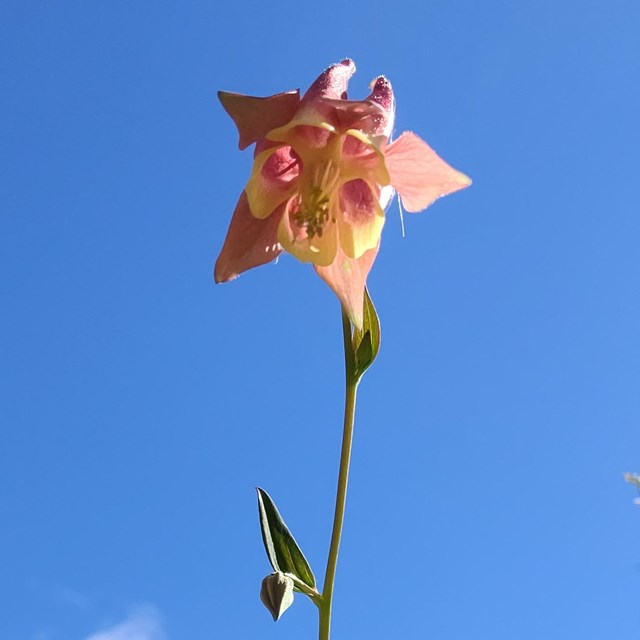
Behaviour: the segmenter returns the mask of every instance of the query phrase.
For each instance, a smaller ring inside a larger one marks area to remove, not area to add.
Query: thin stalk
[[[318,603],[319,609],[319,640],[329,640],[331,619],[333,591],[345,510],[349,469],[351,454],[357,390],[359,379],[354,370],[355,364],[355,357],[352,340],[351,325],[348,317],[343,309],[342,315],[345,361],[345,379],[346,385],[343,435],[333,527],[322,595]]]

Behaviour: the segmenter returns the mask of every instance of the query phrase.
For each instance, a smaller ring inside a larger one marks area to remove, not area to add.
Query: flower
[[[254,162],[251,176],[236,206],[223,247],[215,267],[215,282],[230,281],[246,270],[269,262],[285,250],[304,262],[311,262],[319,276],[334,290],[355,327],[362,327],[363,298],[366,279],[377,254],[387,206],[396,191],[400,195],[404,208],[410,212],[421,211],[438,198],[468,186],[472,181],[446,163],[417,135],[407,131],[390,143],[395,113],[395,103],[391,83],[382,75],[372,82],[370,95],[363,101],[347,100],[347,83],[355,71],[354,61],[348,59],[326,68],[301,99],[297,90],[260,98],[219,91],[219,98],[238,128],[240,150],[255,143]]]

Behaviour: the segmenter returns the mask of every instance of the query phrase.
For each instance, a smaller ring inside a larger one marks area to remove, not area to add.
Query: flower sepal
[[[358,381],[375,360],[379,351],[381,335],[380,330],[380,322],[367,288],[365,287],[364,292],[363,311],[362,316],[363,320],[361,328],[352,325],[351,339],[353,351],[353,358],[351,374],[355,381]]]

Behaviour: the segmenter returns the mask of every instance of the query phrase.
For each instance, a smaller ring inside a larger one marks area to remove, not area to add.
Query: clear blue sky
[[[382,353],[362,384],[345,533],[336,589],[334,640],[415,638],[441,640],[603,640],[637,638],[640,631],[640,510],[621,474],[640,469],[640,211],[637,188],[640,165],[640,4],[635,0],[322,2],[95,2],[3,0],[0,13],[0,640],[126,640],[299,639],[316,637],[315,608],[300,597],[277,625],[258,601],[259,580],[270,571],[259,536],[254,487],[263,486],[273,495],[318,575],[322,575],[330,529],[342,412],[342,353],[338,303],[312,270],[287,257],[218,287],[210,275],[239,192],[248,177],[252,154],[237,152],[235,127],[215,99],[219,89],[262,95],[308,85],[324,67],[349,55],[358,65],[350,95],[362,97],[372,77],[384,72],[394,84],[398,103],[397,132],[412,129],[475,182],[471,188],[438,202],[425,213],[405,217],[405,239],[394,203],[369,285],[382,321]]]

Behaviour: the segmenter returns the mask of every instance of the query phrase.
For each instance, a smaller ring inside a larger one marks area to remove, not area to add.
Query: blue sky
[[[457,1],[370,3],[58,2],[3,1],[0,5],[0,586],[1,640],[202,640],[214,638],[315,638],[315,610],[300,598],[276,625],[258,600],[259,582],[270,570],[260,541],[254,487],[260,484],[272,494],[318,575],[322,575],[329,539],[342,413],[341,330],[338,303],[311,269],[286,256],[227,285],[215,286],[210,275],[234,206],[248,175],[252,154],[237,152],[235,128],[215,99],[217,89],[264,95],[308,85],[324,67],[349,55],[358,65],[350,96],[363,97],[373,76],[387,74],[397,91],[397,131],[414,130],[475,184],[406,220],[404,239],[395,203],[389,209],[382,250],[368,282],[382,322],[383,350],[361,386],[348,509],[336,590],[334,638],[543,640],[633,638],[640,629],[640,510],[622,472],[640,470],[640,275],[637,183],[640,164],[640,5],[635,0],[539,2]]]

